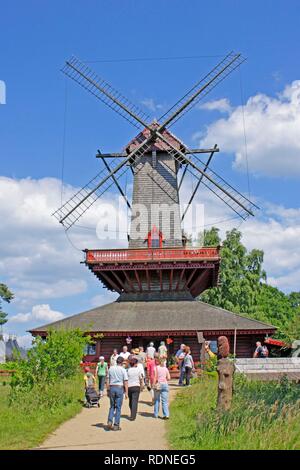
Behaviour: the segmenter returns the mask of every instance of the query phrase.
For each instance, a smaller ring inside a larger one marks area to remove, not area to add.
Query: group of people
[[[109,359],[109,365],[103,356],[99,356],[99,361],[97,365],[95,374],[98,378],[99,392],[101,397],[104,395],[105,385],[110,401],[110,406],[108,415],[107,428],[110,430],[120,430],[121,411],[124,397],[129,400],[130,415],[129,419],[133,421],[136,419],[140,392],[146,387],[151,394],[151,401],[154,408],[154,418],[158,418],[161,405],[163,419],[169,419],[169,387],[170,375],[167,365],[167,348],[164,342],[162,341],[157,351],[152,341],[146,350],[141,346],[128,352],[128,346],[123,346],[122,350],[119,354],[117,349],[115,349]],[[96,385],[96,378],[86,366],[84,378],[86,388]]]
[[[257,341],[256,344],[256,348],[253,355],[254,358],[267,358],[269,355],[269,351],[266,345],[263,346],[261,342],[259,341]]]
[[[176,353],[175,357],[180,371],[179,381],[178,385],[182,386],[187,385],[185,386],[190,386],[190,380],[192,375],[195,371],[195,366],[190,347],[184,344],[181,344],[180,349]]]

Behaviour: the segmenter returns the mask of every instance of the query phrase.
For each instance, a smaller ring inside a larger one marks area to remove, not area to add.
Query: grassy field
[[[43,441],[48,434],[57,428],[61,423],[77,414],[82,407],[80,400],[83,394],[82,375],[71,379],[67,379],[61,380],[58,384],[50,386],[44,386],[43,390],[34,388],[29,392],[15,396],[11,403],[9,399],[10,387],[8,381],[0,378],[0,449],[25,449],[34,448]]]
[[[235,390],[231,412],[220,414],[215,411],[217,388],[217,377],[205,375],[190,387],[179,392],[171,405],[171,417],[168,423],[168,438],[172,449],[194,450],[199,449],[239,450],[246,449],[300,449],[300,385],[290,384],[286,381],[279,383],[250,382],[240,377],[235,379]]]

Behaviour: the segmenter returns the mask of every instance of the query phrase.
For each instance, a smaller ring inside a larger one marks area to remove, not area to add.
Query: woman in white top
[[[127,371],[128,377],[128,389],[129,405],[131,413],[130,420],[134,421],[136,418],[138,403],[140,392],[143,387],[143,373],[138,365],[138,359],[134,357],[130,360],[130,367]]]

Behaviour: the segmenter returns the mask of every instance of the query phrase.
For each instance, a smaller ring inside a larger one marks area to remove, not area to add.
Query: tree
[[[241,242],[242,234],[236,229],[226,232],[226,237],[221,248],[220,281],[220,286],[206,291],[200,297],[204,302],[271,324],[278,328],[277,337],[288,339],[292,335],[290,331],[294,323],[295,336],[297,332],[297,327],[300,323],[300,319],[296,322],[297,314],[300,318],[300,293],[296,292],[286,295],[277,288],[267,284],[267,276],[263,268],[263,262],[264,254],[262,250],[254,249],[249,252]],[[205,245],[220,245],[219,229],[213,228],[204,234]]]
[[[79,329],[69,329],[67,330],[62,329],[58,330],[50,330],[45,341],[40,337],[36,338],[33,346],[29,351],[26,360],[20,361],[16,364],[16,371],[12,379],[11,384],[13,388],[29,389],[38,384],[50,384],[62,379],[74,376],[79,369],[79,365],[83,355],[86,344],[90,343],[91,338]]]
[[[2,302],[3,300],[7,302],[8,304],[12,300],[14,296],[13,294],[8,288],[5,284],[0,283],[0,327],[6,323],[7,321],[7,313],[5,313],[2,309]]]
[[[219,229],[215,227],[213,227],[209,230],[204,230],[204,238],[203,236],[204,242],[204,246],[219,246],[221,243],[221,239],[219,235]]]
[[[202,301],[227,309],[236,313],[248,313],[256,302],[256,297],[260,286],[260,282],[265,278],[265,273],[262,268],[263,258],[263,252],[260,250],[253,250],[248,253],[245,247],[241,242],[242,235],[238,230],[234,229],[226,233],[226,238],[223,243],[221,250],[220,283],[219,287],[210,289],[200,296]],[[213,240],[220,245],[220,241],[217,229],[213,228],[205,234],[205,241],[211,243]]]

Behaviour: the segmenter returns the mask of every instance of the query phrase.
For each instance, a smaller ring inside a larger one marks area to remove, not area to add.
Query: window
[[[217,354],[218,350],[217,342],[216,340],[212,340],[211,342],[210,340],[210,349],[213,353]]]
[[[84,355],[95,355],[96,353],[96,344],[89,344],[85,346]]]

